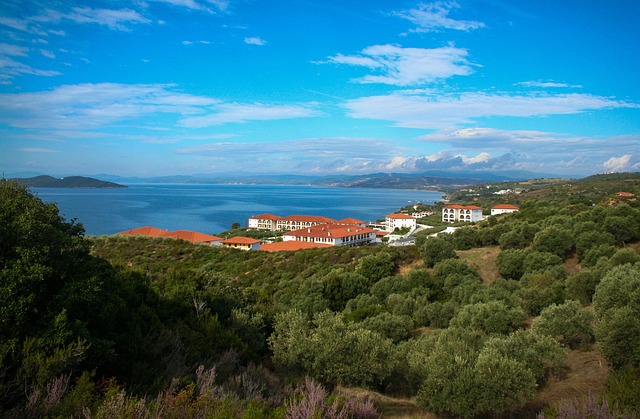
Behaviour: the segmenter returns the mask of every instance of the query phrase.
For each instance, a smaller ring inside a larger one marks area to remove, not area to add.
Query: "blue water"
[[[68,220],[75,218],[83,224],[88,235],[104,235],[148,225],[169,230],[185,229],[211,234],[219,233],[230,228],[232,223],[238,222],[245,227],[249,216],[270,213],[281,216],[294,215],[321,215],[336,219],[351,217],[366,221],[374,221],[406,205],[419,202],[430,204],[440,199],[441,193],[409,190],[324,188],[304,186],[230,185],[143,184],[134,184],[125,189],[87,189],[31,188],[43,201],[56,203],[60,211]]]

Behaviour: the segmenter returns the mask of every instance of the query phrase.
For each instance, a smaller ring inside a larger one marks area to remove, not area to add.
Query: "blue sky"
[[[7,174],[26,171],[60,175],[105,173],[126,176],[239,173],[349,174],[379,172],[421,172],[430,170],[501,171],[525,170],[536,173],[581,176],[612,171],[640,171],[640,28],[640,2],[633,0],[569,0],[557,1],[461,0],[457,1],[211,0],[64,1],[6,0],[0,6],[0,169]]]

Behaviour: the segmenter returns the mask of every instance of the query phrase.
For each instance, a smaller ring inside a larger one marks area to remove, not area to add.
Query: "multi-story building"
[[[288,232],[283,235],[283,241],[295,241],[310,242],[328,244],[334,246],[355,246],[364,245],[375,242],[376,238],[376,231],[372,229],[364,227],[333,224],[321,224]]]
[[[397,213],[395,214],[390,214],[385,217],[386,229],[387,231],[392,232],[397,228],[403,228],[408,227],[413,230],[417,224],[416,220],[413,216],[406,214],[401,214]]]
[[[330,218],[322,216],[296,215],[291,215],[286,217],[282,217],[271,214],[261,214],[249,218],[247,227],[253,229],[277,231],[276,230],[288,231],[311,227],[322,224],[334,224],[365,227],[366,223],[363,221],[351,218],[347,218],[340,220],[334,220]]]
[[[484,218],[482,214],[482,208],[478,206],[449,205],[443,207],[442,218],[444,222],[462,221],[467,222],[477,222],[483,220]]]
[[[282,218],[272,214],[264,214],[257,215],[249,218],[247,227],[252,229],[265,230],[272,230],[272,231],[277,229],[277,222]]]

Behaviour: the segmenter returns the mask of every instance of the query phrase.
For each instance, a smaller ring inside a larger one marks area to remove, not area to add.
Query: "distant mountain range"
[[[517,181],[543,177],[555,177],[551,175],[547,176],[526,172],[503,173],[499,174],[472,172],[457,172],[433,171],[422,173],[411,174],[405,173],[377,173],[362,175],[346,175],[324,176],[268,174],[246,175],[190,175],[167,176],[148,178],[131,178],[108,175],[96,175],[97,178],[123,183],[162,183],[173,184],[177,183],[192,184],[259,184],[282,185],[300,185],[330,187],[359,188],[380,188],[403,189],[436,190],[441,191],[488,182]]]
[[[61,178],[55,178],[51,176],[43,175],[27,178],[15,178],[15,180],[29,187],[54,188],[127,188],[127,186],[121,185],[113,182],[105,181],[93,178],[80,176],[72,176]]]
[[[376,173],[361,175],[346,175],[320,176],[281,174],[230,174],[226,175],[214,174],[179,175],[142,178],[138,177],[125,177],[105,174],[93,175],[93,178],[77,176],[70,176],[57,179],[50,176],[39,176],[26,178],[25,174],[21,174],[21,181],[29,186],[40,187],[84,187],[107,188],[123,187],[122,184],[152,183],[181,184],[229,184],[296,185],[351,188],[373,188],[406,189],[448,191],[467,186],[491,182],[516,181],[539,178],[550,178],[558,176],[526,172],[500,172],[499,174],[486,172],[465,172],[432,171],[420,173]]]

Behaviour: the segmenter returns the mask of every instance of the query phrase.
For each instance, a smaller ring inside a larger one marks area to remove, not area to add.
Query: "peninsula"
[[[78,176],[72,176],[60,178],[55,178],[51,176],[43,175],[29,178],[16,178],[15,180],[28,187],[55,188],[127,188],[127,186],[115,183],[88,177]]]

